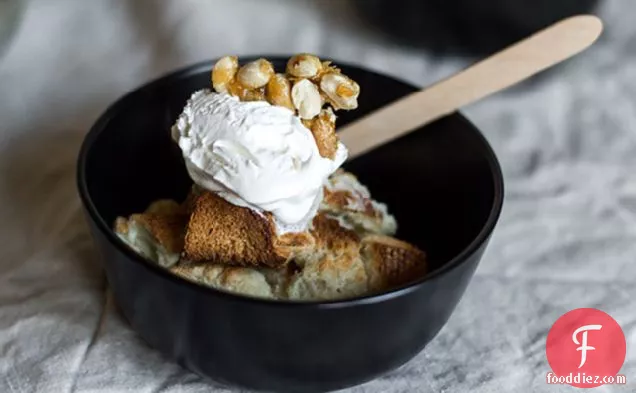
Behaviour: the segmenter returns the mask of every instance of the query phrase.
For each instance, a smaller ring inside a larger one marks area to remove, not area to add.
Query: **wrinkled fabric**
[[[0,61],[0,229],[3,256],[0,260],[0,393],[56,392],[171,392],[222,392],[231,390],[206,382],[149,348],[126,324],[114,306],[84,221],[75,187],[75,162],[81,140],[94,120],[112,101],[140,84],[176,68],[225,54],[280,54],[307,51],[371,68],[423,86],[464,67],[466,59],[440,59],[387,41],[365,28],[343,1],[320,2],[241,0],[120,1],[32,0],[28,4],[19,30]],[[448,324],[421,354],[397,371],[349,391],[360,393],[375,392],[573,392],[573,388],[546,384],[545,340],[549,328],[561,314],[578,307],[597,307],[609,313],[622,325],[627,341],[627,357],[621,373],[627,375],[627,386],[603,386],[594,392],[635,391],[636,379],[636,240],[636,29],[633,24],[636,2],[605,1],[601,13],[607,23],[607,32],[595,47],[534,84],[526,84],[466,108],[465,112],[483,131],[499,156],[505,175],[506,197],[503,214],[479,269]]]

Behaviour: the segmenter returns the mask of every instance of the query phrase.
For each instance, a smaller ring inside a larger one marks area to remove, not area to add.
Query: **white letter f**
[[[586,354],[588,350],[595,350],[595,348],[587,345],[588,330],[601,330],[602,325],[585,325],[587,326],[582,326],[575,330],[572,336],[573,343],[582,345],[575,350],[581,351],[581,362],[578,368],[580,368],[585,364],[586,360]],[[582,331],[582,343],[578,342],[577,335]]]

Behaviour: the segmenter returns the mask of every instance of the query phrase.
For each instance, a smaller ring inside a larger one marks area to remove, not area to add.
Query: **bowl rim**
[[[262,298],[221,290],[177,276],[149,259],[139,254],[121,240],[97,210],[89,194],[86,176],[86,165],[91,149],[112,118],[135,96],[142,92],[163,84],[170,83],[177,79],[201,73],[203,70],[209,72],[217,59],[201,61],[165,74],[149,81],[123,95],[108,107],[90,128],[82,143],[77,160],[76,181],[80,198],[88,215],[113,247],[128,257],[131,261],[173,282],[190,288],[207,296],[226,297],[228,300],[258,304],[274,307],[319,308],[324,309],[345,308],[367,304],[379,303],[403,296],[415,291],[440,276],[448,273],[464,263],[485,243],[489,241],[502,211],[504,198],[504,183],[502,170],[494,150],[480,130],[459,111],[446,116],[455,118],[473,131],[483,144],[484,152],[489,165],[494,185],[494,199],[487,220],[473,240],[457,255],[434,270],[419,279],[383,292],[351,298],[332,300],[315,300],[305,301]],[[403,85],[413,91],[420,90],[417,86],[396,77],[371,70],[361,65],[334,60],[334,63],[382,78],[388,78]],[[264,58],[276,62],[285,61],[290,56],[272,55],[242,56],[241,62]]]

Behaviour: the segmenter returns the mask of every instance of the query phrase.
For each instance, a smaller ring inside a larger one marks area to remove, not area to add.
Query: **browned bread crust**
[[[349,208],[371,218],[383,213],[371,206],[359,203],[371,198],[347,190],[326,192],[326,200],[334,209],[320,211],[313,220],[309,231],[300,233],[287,233],[277,237],[271,216],[233,205],[215,194],[194,187],[182,204],[167,200],[155,201],[144,213],[116,219],[115,230],[121,234],[127,234],[132,223],[143,226],[167,252],[182,255],[181,262],[169,268],[173,273],[214,287],[256,296],[301,300],[346,298],[383,291],[424,276],[427,268],[425,253],[413,245],[389,236],[352,229],[340,220]]]
[[[184,245],[184,231],[189,217],[179,204],[171,200],[159,200],[154,202],[148,207],[144,213],[132,214],[128,219],[121,217],[117,217],[114,227],[116,233],[124,235],[128,234],[130,223],[135,223],[144,227],[165,250],[170,253],[177,254],[181,253]]]
[[[287,258],[276,251],[274,246],[275,240],[275,228],[270,215],[260,215],[250,209],[237,206],[230,203],[213,193],[205,191],[197,199],[186,230],[183,258],[190,261],[199,262],[203,261],[227,265],[280,267],[287,263]]]
[[[164,248],[170,253],[180,253],[184,245],[184,239],[183,232],[189,216],[182,214],[169,214],[147,213],[141,214],[133,214],[129,219],[139,223],[144,226]]]
[[[342,227],[337,220],[330,218],[323,213],[320,213],[313,219],[311,233],[315,240],[315,246],[318,250],[336,255],[353,254],[357,254],[360,247],[360,237],[353,231]]]
[[[380,235],[369,235],[362,239],[362,246],[361,251],[365,264],[369,280],[370,288],[378,290],[401,285],[413,280],[424,275],[427,269],[426,260],[426,254],[412,244],[388,236]]]
[[[274,237],[274,244],[273,244],[276,254],[282,256],[288,261],[292,259],[296,256],[303,253],[312,252],[316,245],[316,240],[312,234],[308,232],[301,232],[297,233],[287,233]]]
[[[323,203],[328,206],[330,210],[337,212],[348,211],[355,211],[366,216],[370,219],[377,219],[381,218],[382,213],[374,208],[370,198],[365,198],[359,195],[355,196],[353,192],[348,190],[330,190],[325,187]],[[356,211],[351,208],[352,205],[358,203],[362,209]]]
[[[364,265],[360,257],[360,237],[353,231],[342,227],[337,220],[329,217],[323,213],[319,213],[312,222],[311,234],[315,240],[315,247],[309,252],[297,255],[296,263],[302,268],[292,275],[285,295],[290,299],[301,300],[336,299],[340,298],[353,297],[363,294],[367,288],[367,277]]]

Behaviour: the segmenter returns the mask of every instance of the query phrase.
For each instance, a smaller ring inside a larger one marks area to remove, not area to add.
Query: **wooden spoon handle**
[[[421,91],[410,94],[344,127],[339,133],[340,140],[349,148],[349,160],[364,153],[476,101],[514,85],[541,71],[561,62],[581,52],[596,41],[603,29],[602,21],[593,15],[581,15],[565,19],[469,67],[464,70]]]

